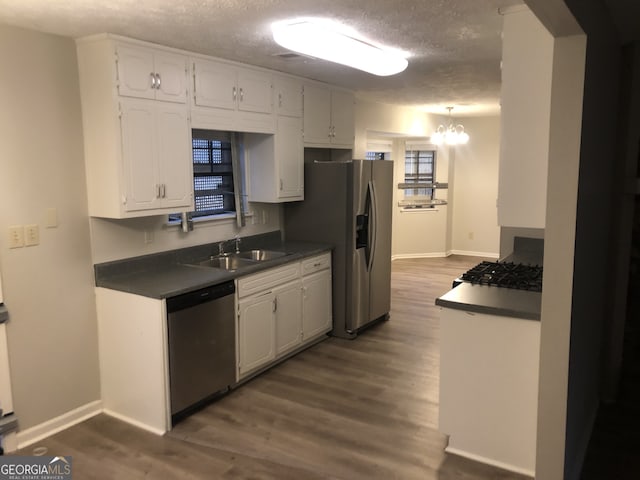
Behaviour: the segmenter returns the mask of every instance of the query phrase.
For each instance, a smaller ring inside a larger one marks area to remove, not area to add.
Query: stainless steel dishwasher
[[[235,286],[232,280],[224,283],[173,297],[167,298],[169,361],[171,412],[173,424],[229,389],[235,382],[235,347],[234,298]]]

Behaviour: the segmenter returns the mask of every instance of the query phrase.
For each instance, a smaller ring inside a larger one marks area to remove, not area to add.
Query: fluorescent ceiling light
[[[339,25],[326,21],[311,19],[299,19],[273,23],[272,28],[274,40],[280,45],[290,50],[314,57],[330,61],[368,72],[380,76],[387,76],[396,74],[405,70],[409,62],[398,52],[388,49],[381,48],[356,37],[353,33],[344,31]]]

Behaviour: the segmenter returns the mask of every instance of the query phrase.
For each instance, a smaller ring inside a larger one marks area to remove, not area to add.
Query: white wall
[[[97,263],[143,255],[225,240],[233,238],[237,235],[241,237],[280,230],[281,208],[279,204],[257,204],[250,204],[250,209],[254,215],[246,219],[246,227],[237,228],[235,218],[213,222],[194,222],[194,230],[184,234],[179,226],[167,226],[167,215],[118,220],[97,218],[90,218],[93,260]]]
[[[14,398],[14,408],[22,431],[100,398],[96,319],[84,173],[81,116],[75,46],[72,40],[0,25],[0,133],[0,257],[3,279],[4,300],[9,310],[8,341]],[[38,224],[40,245],[9,250],[7,242],[8,225]],[[45,213],[50,207],[57,210],[58,224],[57,228],[45,228]]]
[[[498,257],[500,242],[500,229],[498,225],[496,202],[498,194],[498,179],[500,139],[500,117],[463,118],[463,124],[470,137],[469,144],[454,147],[455,157],[453,163],[452,198],[451,207],[453,211],[451,252],[458,254]]]

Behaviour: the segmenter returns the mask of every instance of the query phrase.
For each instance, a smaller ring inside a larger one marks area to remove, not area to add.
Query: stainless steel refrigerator
[[[308,241],[325,242],[334,245],[332,261],[333,275],[333,303],[334,327],[331,334],[346,338],[352,338],[361,330],[377,320],[386,319],[390,310],[392,186],[393,182],[393,162],[381,160],[353,160],[345,162],[315,162],[305,163],[304,179],[305,201],[286,203],[284,211],[284,236],[287,241]]]

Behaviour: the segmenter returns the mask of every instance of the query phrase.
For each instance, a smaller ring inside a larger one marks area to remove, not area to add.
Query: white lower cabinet
[[[298,281],[278,287],[274,292],[275,337],[276,341],[276,355],[279,356],[293,349],[302,343],[302,337],[301,333],[302,325],[301,310],[302,294],[301,283],[298,279]]]
[[[273,307],[274,297],[272,292],[268,292],[262,295],[252,296],[238,302],[238,372],[242,375],[274,360],[275,356],[274,322]]]
[[[332,327],[331,272],[331,254],[327,253],[312,258],[278,267],[238,279],[237,297],[238,313],[238,376],[239,380],[272,364],[330,331]]]
[[[324,333],[332,328],[331,278],[331,272],[328,268],[322,271],[303,277],[303,292],[302,299],[303,313],[302,340],[313,338],[320,333]]]

